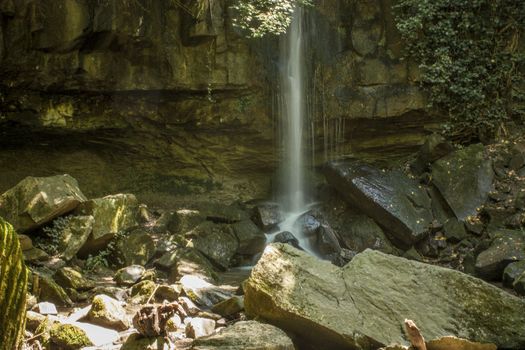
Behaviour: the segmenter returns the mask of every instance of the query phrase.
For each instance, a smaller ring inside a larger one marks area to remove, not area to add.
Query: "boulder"
[[[413,164],[411,164],[411,168],[417,173],[421,173],[427,169],[428,165],[452,152],[454,149],[450,142],[446,141],[444,137],[438,134],[432,134],[426,138],[424,143],[421,147]]]
[[[503,284],[507,287],[512,288],[515,281],[524,273],[525,273],[525,260],[520,261],[511,263],[504,269],[503,274]]]
[[[93,199],[83,203],[74,211],[78,215],[90,215],[94,217],[92,232],[88,239],[79,252],[80,257],[86,257],[104,248],[107,244],[117,233],[129,230],[137,225],[137,219],[138,203],[136,197],[131,194],[118,194],[101,198]]]
[[[139,229],[132,232],[124,239],[118,240],[116,244],[115,254],[119,264],[124,266],[135,265],[146,265],[155,253],[155,244],[151,235],[147,232]]]
[[[275,235],[273,242],[276,243],[282,243],[289,244],[293,246],[298,249],[302,249],[299,244],[299,242],[297,238],[291,232],[287,231],[283,231]]]
[[[173,283],[177,282],[183,275],[194,275],[206,280],[211,281],[216,280],[217,276],[210,262],[201,252],[194,248],[189,248],[185,247],[164,253],[161,257],[154,262],[155,266],[161,269],[169,272],[169,281]]]
[[[207,318],[196,317],[191,319],[191,320],[186,326],[185,332],[187,337],[196,339],[201,337],[208,336],[214,333],[215,329],[215,321]]]
[[[431,204],[430,199],[425,191],[414,180],[410,179],[400,171],[383,171],[365,163],[357,162],[331,162],[324,170],[325,176],[329,184],[336,189],[349,204],[357,207],[365,214],[372,218],[386,229],[394,243],[406,248],[424,238],[432,221]]]
[[[27,177],[15,186],[0,196],[0,215],[10,222],[18,232],[23,233],[39,227],[49,222],[55,218],[74,210],[79,204],[87,200],[78,187],[77,181],[72,177],[68,175],[61,175],[49,177]]]
[[[89,338],[84,330],[76,326],[71,324],[66,324],[56,323],[52,325],[49,332],[51,348],[54,348],[66,350],[75,350],[94,345]]]
[[[27,251],[32,249],[33,248],[33,244],[31,239],[29,236],[20,234],[18,237],[20,245],[20,247],[22,251]]]
[[[239,242],[239,246],[237,250],[237,254],[248,255],[254,255],[262,251],[266,243],[266,236],[252,221],[248,219],[236,223],[232,225],[233,231]]]
[[[233,203],[229,205],[224,205],[224,203],[216,202],[218,203],[207,203],[200,208],[201,213],[205,215],[206,219],[218,223],[227,223],[231,224],[249,219],[248,213],[242,209],[238,203]]]
[[[232,293],[212,284],[205,281],[195,276],[187,275],[181,278],[180,282],[185,293],[189,298],[198,304],[204,306],[211,307],[216,304],[231,297]]]
[[[4,350],[17,349],[23,337],[25,326],[25,322],[27,290],[28,270],[25,265],[19,241],[16,233],[12,226],[0,217],[0,326],[0,338],[2,343],[0,349]]]
[[[144,267],[137,265],[133,265],[121,269],[116,272],[114,279],[119,286],[130,286],[138,282],[143,276],[146,271]]]
[[[502,274],[506,266],[511,263],[516,261],[525,260],[525,235],[522,231],[504,230],[499,230],[494,233],[494,239],[489,248],[480,253],[477,257],[475,267],[477,275],[485,279],[492,280],[498,280],[502,278]]]
[[[274,203],[266,203],[255,206],[253,210],[252,218],[257,225],[264,231],[268,231],[275,227],[284,220],[284,217],[281,208],[278,204]]]
[[[206,220],[206,215],[199,210],[189,209],[179,209],[171,215],[170,219],[167,225],[167,229],[174,234],[183,234],[191,230],[201,223]],[[157,222],[161,221],[162,215],[161,217]]]
[[[69,219],[65,228],[60,233],[58,249],[58,256],[66,260],[71,260],[85,243],[92,231],[94,222],[94,216],[71,216]]]
[[[106,295],[96,295],[93,299],[90,310],[87,315],[87,321],[96,325],[121,331],[128,329],[130,325],[125,309],[121,306],[120,302]]]
[[[84,332],[84,333],[92,344],[96,347],[108,346],[116,342],[119,338],[119,333],[113,330],[98,326],[82,322],[71,322],[66,324],[68,324],[75,327],[80,330]]]
[[[432,166],[432,182],[437,188],[458,219],[463,220],[470,216],[476,216],[481,206],[486,202],[489,193],[493,188],[493,181],[494,175],[491,160],[484,156],[484,147],[480,144],[476,144],[456,151],[436,161]]]
[[[285,332],[271,325],[255,321],[240,321],[229,327],[225,328],[213,335],[196,339],[191,350],[243,350],[247,349],[254,350],[294,350],[295,348],[291,339],[287,336]]]
[[[58,284],[64,288],[70,288],[74,289],[78,291],[86,291],[94,288],[96,284],[92,281],[88,280],[79,272],[70,267],[63,267],[55,272],[54,279]]]
[[[448,241],[455,243],[459,242],[464,239],[468,237],[468,235],[464,223],[454,218],[450,218],[445,222],[443,226],[443,230]]]
[[[27,263],[36,263],[48,260],[51,257],[46,252],[41,249],[34,247],[34,248],[24,251],[23,250],[24,261]]]
[[[145,280],[138,283],[133,286],[130,291],[131,297],[130,301],[135,304],[145,304],[152,300],[157,286],[154,282],[149,280]]]
[[[200,224],[192,230],[187,233],[185,237],[189,239],[188,247],[192,247],[198,250],[219,267],[226,270],[230,265],[231,259],[237,251],[239,244],[232,230],[230,225],[224,224],[216,224],[207,220],[206,222]]]
[[[244,298],[241,296],[234,296],[230,298],[216,304],[211,309],[213,312],[225,317],[231,316],[240,312],[244,310]]]
[[[352,215],[345,215],[340,230],[336,231],[336,234],[344,246],[349,249],[356,252],[361,252],[368,248],[379,250],[385,253],[391,254],[395,252],[395,249],[390,242],[379,225],[371,218],[366,215],[354,214]]]
[[[244,286],[245,296],[245,310],[249,316],[265,320],[284,330],[295,334],[306,343],[315,348],[368,349],[397,343],[407,345],[403,330],[404,318],[413,319],[426,339],[436,339],[446,334],[484,343],[493,343],[502,348],[519,349],[525,347],[525,334],[521,331],[525,326],[525,300],[516,297],[481,280],[453,270],[417,262],[371,250],[367,250],[355,256],[349,264],[341,268],[319,260],[288,245],[273,244],[268,246]]]
[[[56,283],[52,277],[44,275],[38,275],[38,300],[43,301],[51,302],[59,306],[72,306],[73,303],[68,295],[65,290],[61,286]],[[34,285],[32,289],[35,289]]]
[[[525,296],[525,272],[518,277],[516,279],[513,284],[513,287],[517,294],[522,295],[520,296]]]

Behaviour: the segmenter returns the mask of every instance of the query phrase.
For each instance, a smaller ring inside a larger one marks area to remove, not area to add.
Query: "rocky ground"
[[[473,145],[457,149],[440,137],[433,134],[406,167],[386,168],[352,159],[331,162],[322,169],[327,181],[317,185],[317,203],[295,222],[320,258],[307,254],[292,232],[279,232],[284,216],[278,204],[262,201],[224,203],[185,199],[184,205],[168,208],[152,208],[140,203],[133,194],[116,194],[88,200],[73,177],[64,175],[42,178],[27,178],[0,196],[0,215],[14,227],[29,273],[27,291],[27,319],[24,340],[24,349],[376,349],[380,348],[399,349],[414,343],[404,329],[405,318],[415,321],[429,349],[525,349],[525,231],[525,139],[518,137],[491,146]],[[3,253],[16,251],[4,242]],[[8,226],[1,226],[4,234],[8,236]],[[23,287],[14,291],[22,295]]]

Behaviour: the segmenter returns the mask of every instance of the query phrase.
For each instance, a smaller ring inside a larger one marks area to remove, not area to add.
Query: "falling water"
[[[303,30],[303,9],[299,6],[295,11],[291,24],[282,46],[281,63],[282,96],[281,101],[281,119],[283,123],[284,157],[282,169],[282,186],[281,193],[283,197],[282,202],[283,208],[287,212],[285,221],[280,226],[281,231],[289,231],[297,238],[301,247],[310,253],[315,254],[309,237],[304,237],[299,218],[309,210],[306,200],[305,181],[305,148],[304,141],[306,134],[304,121],[307,111],[305,80],[305,56]]]
[[[305,105],[303,74],[304,66],[302,10],[299,6],[295,11],[291,25],[286,37],[286,45],[283,45],[282,64],[282,92],[283,96],[281,109],[284,133],[284,147],[283,180],[284,207],[286,211],[295,213],[304,210],[305,206],[303,136]]]

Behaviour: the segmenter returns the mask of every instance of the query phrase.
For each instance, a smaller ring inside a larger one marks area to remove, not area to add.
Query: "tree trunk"
[[[0,350],[14,350],[19,349],[25,326],[25,319],[26,315],[25,311],[28,273],[24,260],[17,235],[12,226],[0,217],[0,326]]]

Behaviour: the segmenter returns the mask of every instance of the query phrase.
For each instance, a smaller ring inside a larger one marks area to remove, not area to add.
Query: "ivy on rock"
[[[416,60],[421,70],[421,82],[429,93],[431,105],[448,114],[449,121],[445,126],[445,131],[459,141],[471,141],[482,136],[493,136],[508,121],[512,119],[524,120],[525,113],[524,104],[525,63],[524,47],[520,40],[525,28],[525,2],[513,0],[399,0],[394,8],[398,28],[407,44],[407,56]]]

